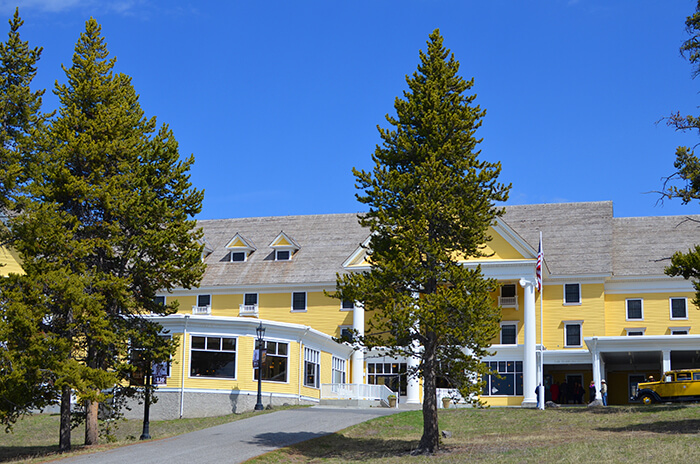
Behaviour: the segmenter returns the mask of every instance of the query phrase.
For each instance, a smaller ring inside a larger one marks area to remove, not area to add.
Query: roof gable
[[[244,237],[240,233],[236,233],[236,234],[225,246],[226,249],[237,251],[255,251],[256,249],[252,242]]]

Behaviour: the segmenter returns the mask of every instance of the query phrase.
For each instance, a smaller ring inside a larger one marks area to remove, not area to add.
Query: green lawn
[[[685,463],[700,462],[700,405],[656,405],[648,407],[611,407],[603,409],[565,408],[542,411],[513,408],[440,410],[440,429],[452,432],[452,437],[443,440],[443,449],[435,456],[410,457],[410,451],[417,445],[422,429],[421,411],[411,411],[366,422],[334,434],[270,453],[251,461],[256,464],[285,462],[300,463],[343,463],[347,462],[412,464],[417,463],[582,463]],[[0,435],[0,461],[22,461],[21,456],[39,456],[21,462],[40,462],[57,458],[58,415],[36,415],[22,420],[15,428],[15,433]],[[151,422],[151,435],[155,438],[162,438],[250,417],[253,413],[212,418]],[[115,434],[118,440],[115,444],[99,445],[99,449],[133,443],[141,433],[141,420],[123,421]],[[74,431],[75,445],[82,441],[82,428]]]
[[[58,414],[38,414],[26,417],[18,422],[11,433],[6,433],[0,429],[0,462],[42,462],[57,458],[58,447],[59,419]],[[206,418],[169,420],[170,421],[150,421],[150,434],[153,439],[165,438],[247,418],[257,414],[265,414],[273,411],[263,411]],[[113,441],[101,437],[101,444],[96,447],[85,448],[81,446],[84,440],[84,428],[80,427],[72,431],[72,442],[74,449],[71,453],[77,454],[96,451],[94,449],[107,449],[132,443],[137,442],[142,432],[142,420],[124,420],[118,422],[112,427]],[[278,407],[273,410],[285,409],[288,407]]]
[[[700,407],[696,405],[660,406],[646,407],[611,407],[603,409],[565,408],[542,411],[534,410],[493,408],[440,411],[440,429],[452,432],[452,438],[443,439],[443,449],[435,456],[410,457],[410,452],[417,444],[422,431],[421,411],[413,411],[378,419],[352,427],[341,432],[267,454],[250,462],[257,464],[282,462],[303,463],[339,463],[352,462],[375,463],[539,463],[598,463],[700,462]]]

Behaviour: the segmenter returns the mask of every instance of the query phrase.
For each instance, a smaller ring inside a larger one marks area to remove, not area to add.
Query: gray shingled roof
[[[614,251],[613,256],[614,276],[624,276],[663,275],[665,267],[670,264],[670,257],[677,251],[686,252],[700,242],[700,215],[691,216],[675,216],[615,218],[613,222],[614,228]]]
[[[565,203],[507,206],[503,220],[537,251],[541,230],[545,262],[551,275],[611,274],[613,268],[612,251],[613,244],[612,229],[613,212],[612,201],[601,202]]]
[[[256,284],[260,285],[314,283],[334,281],[336,272],[343,272],[342,264],[369,234],[358,225],[357,214],[342,214],[245,218],[198,221],[198,226],[202,227],[208,244],[214,252],[206,258],[207,269],[201,285],[205,287],[212,286]],[[273,249],[268,246],[282,230],[301,247],[289,262],[274,261]],[[247,262],[229,262],[229,251],[224,246],[238,233],[255,244],[257,250],[251,254]]]
[[[613,202],[601,202],[569,203],[507,206],[502,220],[536,250],[538,246],[539,232],[542,232],[545,261],[550,274],[555,276],[612,274],[618,276],[661,275],[673,251],[686,251],[700,240],[700,222],[683,221],[686,217],[613,218]],[[209,246],[214,252],[206,258],[207,269],[201,285],[205,287],[216,286],[323,283],[334,282],[336,273],[343,272],[342,264],[368,236],[368,231],[359,227],[356,213],[341,214],[247,218],[199,221]],[[275,262],[269,244],[282,230],[301,247],[289,262]],[[229,251],[224,247],[238,232],[258,248],[245,263],[229,263]],[[692,217],[700,221],[700,216]]]

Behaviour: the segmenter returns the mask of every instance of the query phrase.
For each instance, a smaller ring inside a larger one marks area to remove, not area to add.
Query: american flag
[[[537,257],[536,270],[536,282],[537,290],[541,292],[542,290],[542,271],[543,259],[542,238],[540,232],[540,237],[538,253]]]

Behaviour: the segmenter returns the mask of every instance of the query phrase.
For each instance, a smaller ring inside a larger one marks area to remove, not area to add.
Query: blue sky
[[[91,15],[102,25],[109,50],[117,59],[116,71],[131,75],[145,113],[172,127],[183,155],[195,154],[192,183],[206,191],[201,219],[236,217],[351,212],[364,210],[356,200],[352,167],[370,170],[373,148],[380,141],[376,125],[386,126],[385,115],[393,112],[393,100],[406,89],[405,76],[414,72],[430,31],[438,27],[461,66],[461,76],[475,79],[476,103],[488,111],[479,134],[483,159],[503,162],[501,181],[513,184],[508,204],[613,200],[616,217],[700,213],[700,204],[682,205],[676,200],[657,205],[662,178],[672,172],[675,146],[699,142],[695,134],[678,134],[658,120],[674,112],[698,114],[700,80],[691,80],[691,67],[677,51],[685,38],[684,19],[696,8],[692,0],[613,0],[451,1],[429,0],[264,1],[32,0],[13,2],[0,0],[0,11],[8,20],[17,4],[25,24],[20,33],[31,45],[44,47],[35,86],[46,89],[45,110],[57,107],[53,83],[66,81],[61,64],[69,66],[75,43]]]

